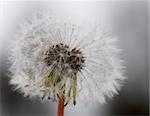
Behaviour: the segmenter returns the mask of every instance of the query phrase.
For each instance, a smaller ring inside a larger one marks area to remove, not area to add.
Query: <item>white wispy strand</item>
[[[43,61],[43,52],[47,50],[51,45],[57,44],[61,42],[66,44],[72,48],[76,47],[81,49],[85,57],[85,66],[82,71],[77,73],[77,103],[105,103],[105,96],[111,97],[115,94],[117,94],[125,78],[123,74],[124,70],[123,62],[120,57],[121,50],[116,47],[117,38],[114,37],[110,32],[110,31],[104,28],[100,24],[91,25],[87,24],[87,25],[82,26],[68,22],[65,22],[52,16],[49,14],[44,15],[39,13],[35,13],[30,20],[21,23],[21,27],[17,36],[15,40],[12,41],[12,45],[10,55],[10,60],[11,66],[9,69],[12,74],[10,82],[11,84],[15,85],[16,89],[18,90],[26,96],[33,97],[42,97],[43,93],[42,91],[44,88],[42,84],[42,80],[45,75],[50,68]],[[55,91],[59,88],[53,88]],[[53,93],[50,93],[50,96],[53,96]]]

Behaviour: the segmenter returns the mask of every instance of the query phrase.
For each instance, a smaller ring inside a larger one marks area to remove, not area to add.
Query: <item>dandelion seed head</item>
[[[84,103],[105,103],[105,96],[111,97],[115,94],[117,94],[122,84],[126,78],[123,73],[124,73],[124,68],[123,61],[120,57],[121,50],[117,48],[116,44],[117,40],[110,32],[109,30],[102,28],[100,24],[92,25],[87,24],[83,26],[69,22],[65,22],[49,14],[45,15],[42,11],[41,15],[36,15],[40,13],[35,13],[30,20],[23,23],[21,25],[20,33],[15,37],[17,38],[11,42],[12,46],[10,52],[10,61],[11,65],[9,69],[12,74],[11,77],[10,83],[16,86],[16,90],[18,90],[26,96],[33,98],[37,97],[44,100],[58,101],[59,97],[64,101],[65,105],[69,104]]]

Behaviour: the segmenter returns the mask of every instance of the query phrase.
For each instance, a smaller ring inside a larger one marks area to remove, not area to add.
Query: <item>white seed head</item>
[[[122,83],[125,78],[123,75],[123,67],[122,61],[119,57],[120,51],[115,44],[117,39],[112,36],[109,31],[101,27],[98,23],[95,27],[95,25],[85,25],[82,27],[76,24],[67,23],[49,15],[40,15],[34,14],[33,18],[29,19],[31,20],[23,23],[19,33],[15,40],[13,40],[11,49],[10,58],[11,66],[9,69],[12,74],[10,83],[16,86],[16,90],[17,89],[26,96],[33,97],[38,97],[42,99],[48,99],[57,102],[58,98],[62,98],[65,104],[80,103],[92,103],[96,102],[105,103],[105,96],[112,97],[120,88]]]

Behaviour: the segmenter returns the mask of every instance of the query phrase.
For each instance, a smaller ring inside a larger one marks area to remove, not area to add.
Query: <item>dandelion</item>
[[[11,73],[11,78],[10,83],[16,86],[16,90],[18,90],[26,96],[33,98],[39,98],[43,100],[47,100],[55,102],[58,102],[58,116],[63,116],[64,107],[68,104],[76,105],[76,103],[105,103],[105,96],[111,97],[118,92],[125,77],[123,75],[123,68],[122,61],[119,56],[121,50],[116,47],[116,38],[107,30],[103,28],[98,24],[94,25],[87,26],[87,25],[82,26],[68,22],[65,22],[54,17],[48,15],[34,14],[30,20],[25,22],[21,24],[20,32],[16,38],[12,43],[10,58],[11,65],[9,69]]]

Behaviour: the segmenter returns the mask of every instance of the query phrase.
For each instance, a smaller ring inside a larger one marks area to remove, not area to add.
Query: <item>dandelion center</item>
[[[71,49],[70,49],[68,45],[65,45],[62,43],[54,45],[50,47],[48,47],[50,48],[46,51],[44,60],[47,65],[50,66],[54,64],[54,63],[57,64],[58,67],[62,73],[65,71],[69,70],[74,71],[81,71],[81,69],[82,69],[84,65],[85,59],[83,56],[83,54],[80,49],[75,48]]]

